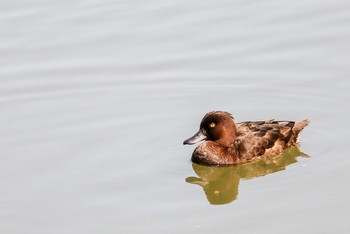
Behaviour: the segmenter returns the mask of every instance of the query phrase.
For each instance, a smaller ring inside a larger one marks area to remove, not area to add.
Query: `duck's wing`
[[[293,133],[292,129],[295,123],[294,121],[278,121],[271,119],[273,120],[260,121],[252,122],[252,121],[237,123],[238,134],[236,142],[238,146],[241,157],[246,158],[251,158],[255,156],[259,156],[264,154],[267,149],[275,149],[276,152],[281,151],[287,146],[290,140]]]

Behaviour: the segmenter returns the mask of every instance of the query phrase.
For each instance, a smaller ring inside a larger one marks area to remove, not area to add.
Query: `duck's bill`
[[[184,145],[187,144],[191,145],[206,139],[206,137],[200,129],[195,135],[188,139],[183,142]]]

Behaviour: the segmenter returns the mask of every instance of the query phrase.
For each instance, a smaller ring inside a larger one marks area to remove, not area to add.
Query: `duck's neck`
[[[234,122],[233,121],[229,123],[231,124],[224,126],[226,127],[226,131],[223,131],[221,137],[220,135],[220,139],[217,140],[217,143],[225,147],[233,147],[233,144],[237,136],[237,128]]]

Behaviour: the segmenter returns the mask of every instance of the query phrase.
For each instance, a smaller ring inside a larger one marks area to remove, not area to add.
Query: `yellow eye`
[[[209,127],[213,128],[217,125],[213,122],[209,124]]]

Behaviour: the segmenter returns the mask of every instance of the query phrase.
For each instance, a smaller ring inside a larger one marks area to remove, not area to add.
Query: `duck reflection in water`
[[[298,146],[297,146],[286,149],[281,155],[278,156],[251,163],[241,165],[237,166],[217,167],[208,166],[192,163],[193,168],[198,177],[190,177],[186,178],[186,182],[193,184],[196,184],[202,187],[210,204],[216,205],[223,204],[227,204],[237,199],[240,179],[251,179],[257,177],[263,176],[286,169],[287,166],[297,162],[297,156],[308,157],[307,155],[301,152]]]

